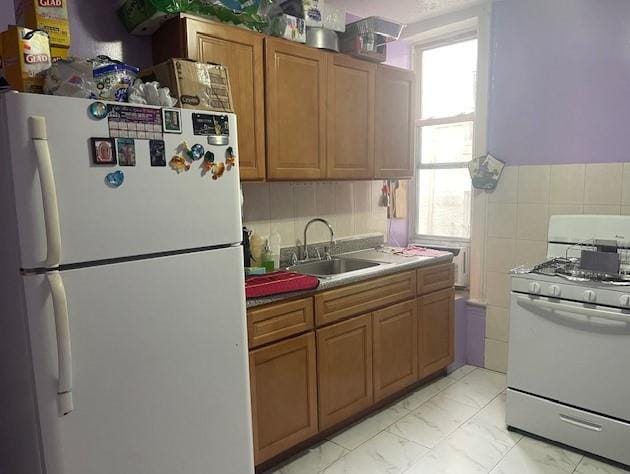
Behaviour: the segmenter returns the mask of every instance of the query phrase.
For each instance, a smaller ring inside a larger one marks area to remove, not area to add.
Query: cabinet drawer
[[[327,291],[315,296],[316,325],[320,326],[334,322],[351,316],[365,313],[384,306],[415,297],[416,275],[414,271],[396,274]]]
[[[276,304],[250,310],[247,315],[248,337],[248,344],[250,348],[257,347],[263,344],[272,342],[313,329],[314,325],[313,308],[312,298],[305,298],[299,300]]]
[[[439,290],[449,288],[454,285],[454,263],[447,263],[417,270],[417,294],[421,295],[433,292]]]

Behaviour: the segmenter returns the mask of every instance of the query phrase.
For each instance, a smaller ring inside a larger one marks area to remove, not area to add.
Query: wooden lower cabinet
[[[405,388],[418,380],[418,329],[417,306],[416,300],[410,300],[373,313],[373,366],[374,396],[375,401],[379,401]]]
[[[373,405],[372,354],[372,326],[371,313],[358,317],[317,330],[318,391],[319,397],[319,424],[320,430],[328,428]]]
[[[316,434],[318,430],[317,404],[316,357],[315,334],[312,332],[307,334],[282,341],[251,352],[249,356],[254,440],[254,453],[255,463],[259,464]]]
[[[454,351],[454,301],[455,291],[452,287],[426,295],[418,298],[419,330],[419,349],[420,371],[422,376],[428,375],[446,367],[453,361]]]

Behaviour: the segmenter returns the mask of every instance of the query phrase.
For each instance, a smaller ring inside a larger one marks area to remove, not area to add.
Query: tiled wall
[[[487,368],[505,372],[507,365],[510,281],[506,271],[521,264],[538,262],[545,257],[549,216],[556,214],[630,214],[630,163],[611,163],[607,164],[589,164],[506,167],[496,190],[488,196],[485,263],[484,267],[487,303],[486,324],[485,364]]]
[[[244,196],[243,215],[244,225],[264,236],[277,231],[281,237],[283,247],[296,245],[296,241],[302,241],[305,224],[313,217],[322,217],[328,220],[334,228],[336,237],[340,238],[378,232],[386,235],[388,225],[386,208],[378,206],[382,185],[382,181],[365,182],[355,182],[274,183],[244,183],[242,187]],[[309,228],[308,243],[323,242],[329,239],[328,229],[323,224],[314,224]]]

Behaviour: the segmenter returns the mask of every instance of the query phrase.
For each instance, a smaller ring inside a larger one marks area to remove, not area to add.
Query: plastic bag
[[[166,87],[161,88],[159,82],[156,81],[144,83],[141,79],[137,79],[131,87],[129,91],[129,102],[132,103],[147,105],[152,105],[168,107],[174,107],[177,102],[177,100],[170,95],[170,90]]]
[[[93,76],[98,92],[98,98],[105,100],[110,100],[124,102],[128,102],[129,89],[136,79],[139,71],[139,68],[119,62],[111,62],[113,63],[96,66],[93,71]]]
[[[266,21],[259,11],[261,2],[265,2],[270,0],[145,0],[152,4],[157,10],[171,14],[182,13],[194,13],[216,18],[222,22],[238,25],[242,25],[252,30],[262,32],[266,26]]]
[[[71,59],[56,61],[46,72],[44,86],[44,93],[54,95],[93,99],[98,97],[98,92],[95,81],[93,79],[93,67],[90,61],[76,58],[69,58]]]

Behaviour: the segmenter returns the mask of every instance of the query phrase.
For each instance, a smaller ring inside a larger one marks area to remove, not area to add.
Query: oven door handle
[[[566,312],[604,319],[623,322],[630,323],[630,315],[621,314],[609,311],[579,306],[567,305],[560,302],[555,302],[538,299],[534,299],[524,296],[518,296],[518,301],[536,307],[558,311]]]

